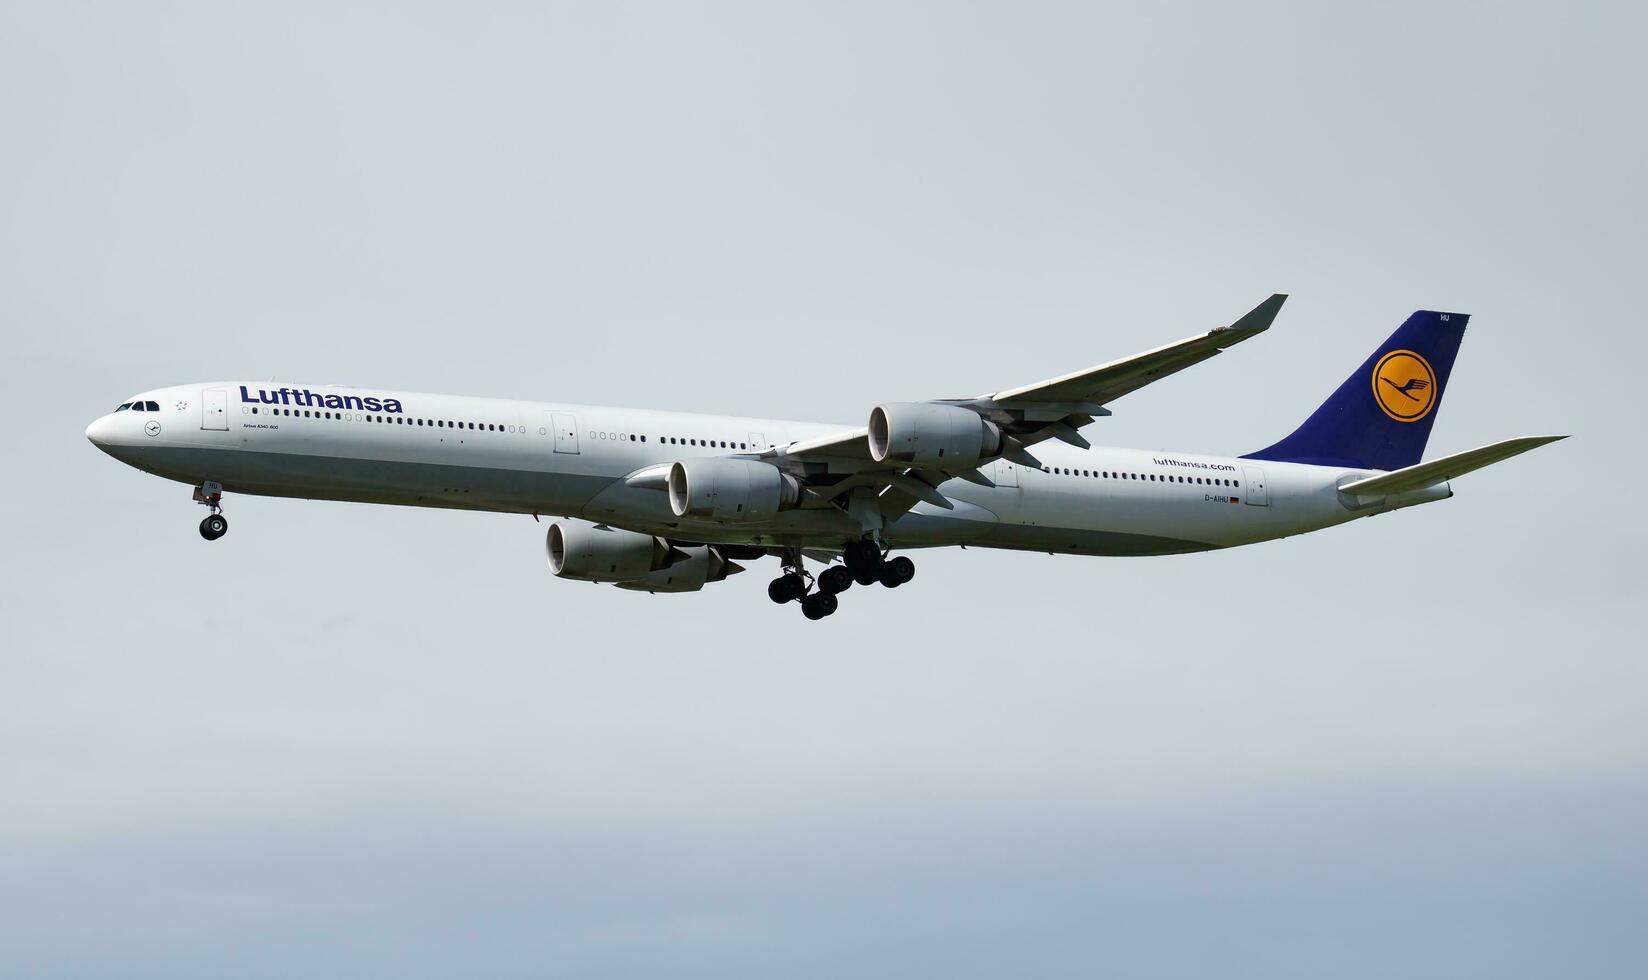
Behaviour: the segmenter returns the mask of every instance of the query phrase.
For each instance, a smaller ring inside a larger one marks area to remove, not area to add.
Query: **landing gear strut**
[[[211,481],[206,481],[194,488],[193,498],[196,502],[209,507],[211,514],[200,522],[199,532],[206,541],[214,541],[226,534],[228,527],[228,522],[222,514],[221,502],[223,490],[221,484]]]

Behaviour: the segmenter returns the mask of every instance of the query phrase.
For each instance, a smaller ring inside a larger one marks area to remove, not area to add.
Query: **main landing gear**
[[[872,540],[864,539],[847,544],[843,551],[843,564],[829,566],[814,579],[802,568],[799,548],[784,554],[785,573],[768,585],[768,596],[774,603],[782,604],[799,600],[804,616],[810,620],[822,619],[834,613],[839,605],[838,595],[852,587],[855,583],[868,586],[880,582],[884,587],[895,588],[914,579],[915,564],[907,557],[886,558],[879,545]]]
[[[799,600],[804,616],[810,620],[821,619],[835,612],[838,605],[835,593],[840,590],[832,587],[836,580],[829,575],[831,568],[816,580],[804,570],[800,549],[787,549],[782,558],[785,568],[784,574],[768,583],[768,596],[775,603],[782,604]]]
[[[912,580],[915,574],[914,562],[907,557],[886,558],[878,545],[873,540],[863,539],[850,543],[843,551],[844,570],[859,585],[870,585],[878,582],[886,587],[895,588]]]
[[[214,541],[226,534],[228,527],[228,522],[222,514],[221,500],[223,487],[214,481],[206,481],[194,488],[193,498],[196,502],[209,507],[212,512],[200,522],[199,532],[206,541]]]

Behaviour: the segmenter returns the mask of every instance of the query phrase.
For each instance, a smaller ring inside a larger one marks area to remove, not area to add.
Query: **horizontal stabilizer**
[[[1359,496],[1385,496],[1418,490],[1433,486],[1561,439],[1568,436],[1542,436],[1512,439],[1430,461],[1354,482],[1340,488],[1341,492]]]

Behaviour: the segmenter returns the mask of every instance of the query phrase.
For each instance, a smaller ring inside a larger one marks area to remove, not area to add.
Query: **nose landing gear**
[[[215,541],[226,533],[228,525],[226,519],[220,514],[212,514],[200,521],[199,532],[206,541]]]
[[[221,502],[223,490],[221,484],[211,481],[206,481],[194,488],[193,498],[196,502],[209,507],[211,514],[200,522],[199,532],[206,541],[214,541],[226,534],[228,527],[228,522],[222,514]]]

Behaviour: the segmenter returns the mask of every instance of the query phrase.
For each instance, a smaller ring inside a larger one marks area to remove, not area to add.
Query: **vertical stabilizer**
[[[1394,471],[1420,462],[1469,318],[1467,314],[1421,311],[1413,313],[1294,433],[1266,448],[1250,454],[1246,458]]]

